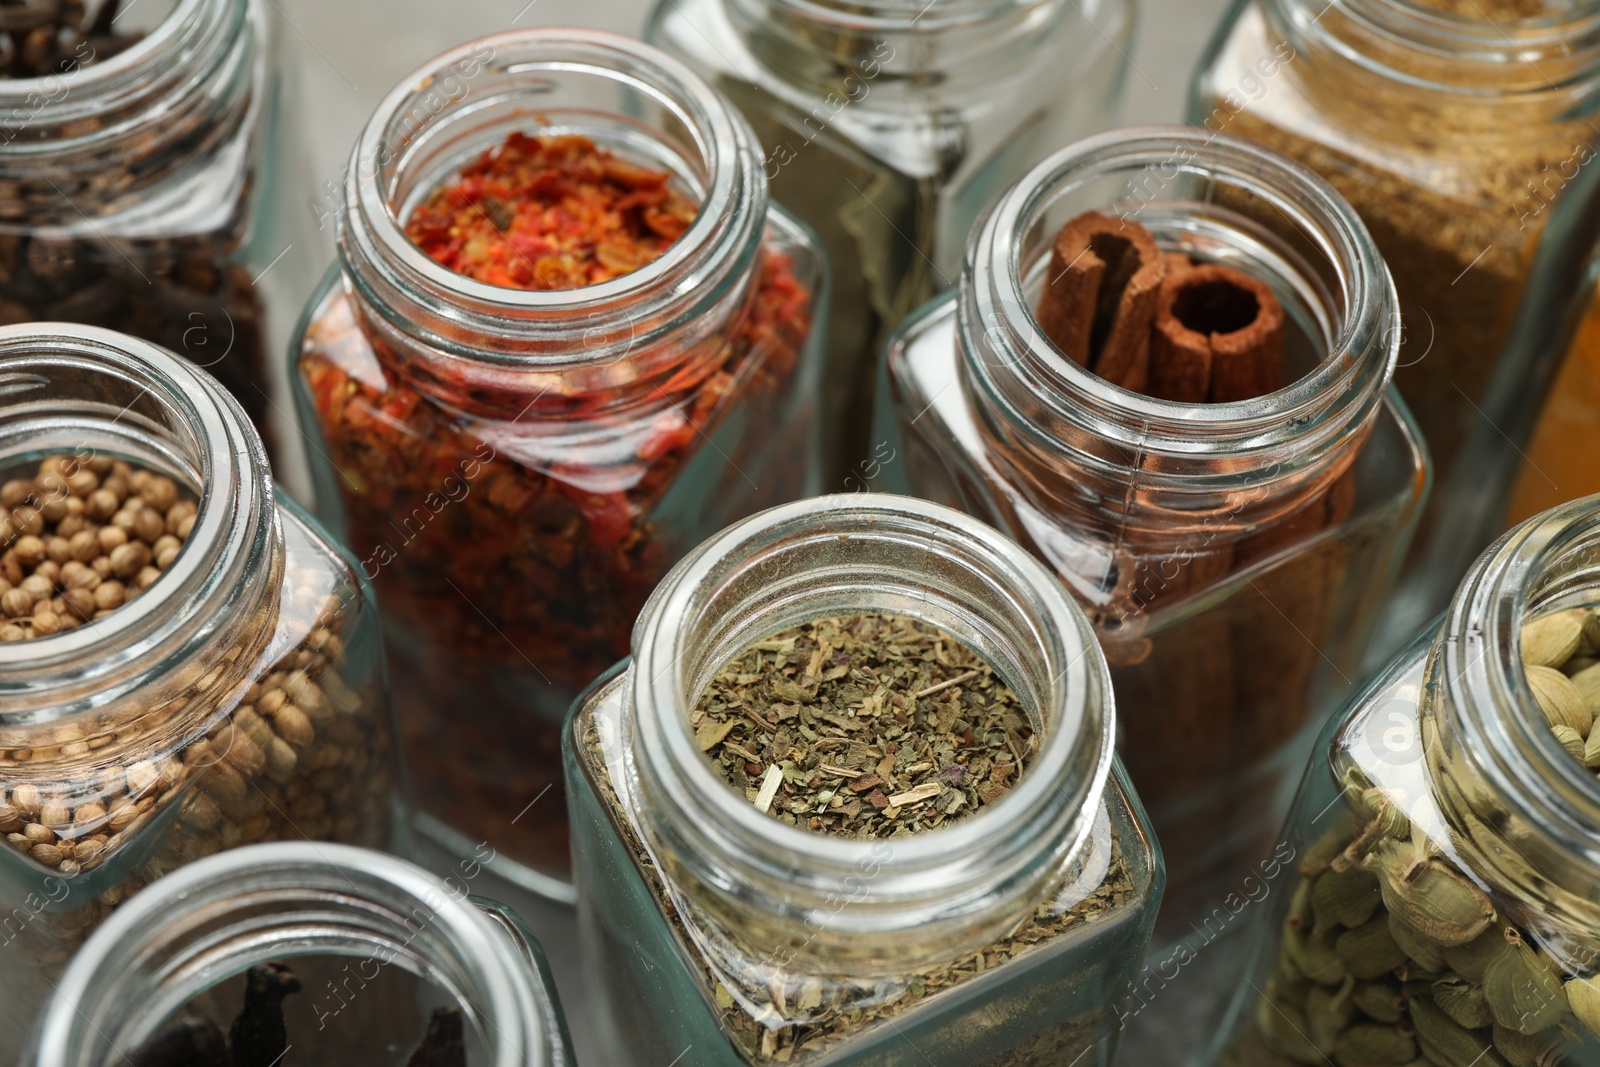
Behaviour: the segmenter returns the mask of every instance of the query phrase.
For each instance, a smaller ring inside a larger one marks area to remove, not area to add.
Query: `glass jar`
[[[1427,480],[1426,455],[1402,406],[1386,391],[1397,346],[1393,287],[1359,219],[1328,185],[1284,158],[1235,138],[1175,127],[1119,131],[1083,141],[1048,158],[1007,192],[974,235],[961,285],[910,320],[890,345],[880,434],[892,444],[883,484],[959,506],[1009,532],[1050,566],[1087,610],[1109,658],[1123,729],[1120,751],[1151,812],[1172,878],[1156,939],[1188,936],[1272,849],[1272,842],[1319,724],[1354,678]],[[1155,399],[1113,386],[1060,353],[1034,318],[1055,235],[1063,223],[1091,209],[1140,223],[1163,250],[1233,267],[1269,285],[1284,306],[1286,387],[1252,401],[1191,405]]]
[[[910,1067],[929,1056],[973,1066],[1109,1063],[1117,1028],[1160,896],[1163,872],[1139,804],[1112,757],[1114,713],[1105,667],[1083,615],[1039,564],[997,531],[947,508],[906,497],[861,494],[823,497],[773,508],[706,541],[667,576],[639,618],[632,662],[595,686],[575,708],[565,746],[587,971],[606,1017],[607,1062],[638,1062],[692,1048],[696,1063],[724,1067],[773,1062]],[[697,694],[733,653],[775,632],[818,617],[880,611],[917,618],[971,644],[1018,695],[1044,743],[1014,788],[991,806],[954,825],[871,840],[850,840],[793,827],[735,799],[701,752],[689,715]]]
[[[266,963],[285,963],[300,986],[284,1000],[282,1017],[295,1064],[403,1065],[423,1037],[430,1010],[457,1009],[462,1017],[468,1063],[485,1067],[571,1067],[573,1061],[559,1002],[540,947],[515,913],[495,902],[466,896],[481,869],[467,864],[444,880],[394,857],[354,847],[288,842],[244,848],[198,862],[151,887],[93,936],[64,975],[40,1019],[27,1067],[92,1067],[128,1062],[168,1025],[205,1020],[224,1034],[239,1008],[248,969]]]
[[[309,248],[286,213],[267,207],[273,182],[262,172],[270,139],[277,137],[267,7],[258,0],[165,0],[135,5],[112,2],[100,6],[36,4],[6,17],[15,55],[26,52],[35,34],[75,10],[90,27],[64,31],[55,39],[61,62],[30,77],[0,77],[0,325],[59,320],[117,329],[158,344],[209,370],[244,408],[276,459],[299,448],[286,408],[287,378],[268,353],[282,350],[306,294],[301,256]]]
[[[487,839],[503,858],[497,868],[531,890],[570,900],[568,830],[560,779],[560,724],[577,693],[625,653],[631,624],[655,583],[690,546],[729,521],[816,488],[814,405],[824,284],[823,256],[804,231],[769,203],[753,136],[729,105],[674,59],[622,36],[542,28],[485,38],[442,55],[404,82],[376,111],[353,154],[339,221],[340,260],[311,303],[296,350],[301,421],[322,435],[314,471],[319,507],[352,548],[381,595],[398,711],[426,832],[459,852]],[[663,170],[701,209],[686,233],[649,265],[602,284],[547,292],[497,287],[459,275],[422,254],[403,229],[412,207],[484,150],[529,127],[585,136],[627,160]]]
[[[1316,169],[1350,201],[1365,222],[1394,277],[1404,317],[1404,339],[1395,381],[1414,413],[1437,465],[1437,484],[1378,645],[1386,655],[1443,606],[1471,559],[1498,533],[1524,445],[1573,326],[1592,297],[1600,191],[1589,102],[1600,87],[1600,3],[1529,0],[1351,0],[1247,0],[1235,6],[1198,70],[1190,121],[1267,144]]]
[[[119,904],[167,872],[224,848],[282,837],[386,846],[401,829],[399,780],[379,635],[368,587],[349,561],[271,481],[264,448],[241,409],[212,379],[154,344],[90,326],[48,324],[0,327],[0,480],[7,485],[7,533],[0,568],[16,578],[19,514],[48,513],[66,497],[40,478],[29,503],[12,503],[9,486],[48,457],[66,456],[77,471],[106,471],[115,460],[165,474],[199,499],[192,527],[176,557],[147,589],[87,623],[29,640],[0,640],[0,834],[0,993],[8,1007],[0,1021],[0,1059],[14,1063],[30,1020],[70,955]]]
[[[1264,1045],[1307,1064],[1316,1053],[1296,1042],[1281,1021],[1302,1022],[1305,1042],[1326,1049],[1351,1027],[1410,1027],[1424,1051],[1450,1041],[1454,1054],[1437,1062],[1600,1064],[1599,1002],[1600,922],[1593,891],[1600,874],[1600,785],[1584,757],[1564,749],[1534,687],[1535,631],[1523,628],[1533,618],[1600,603],[1600,498],[1588,497],[1527,520],[1486,550],[1466,575],[1446,616],[1423,630],[1331,725],[1306,776],[1284,837],[1301,859],[1299,872],[1252,919],[1251,972],[1216,1035],[1228,1062],[1255,1062]],[[1345,984],[1337,965],[1388,995],[1332,1004]],[[1352,955],[1346,936],[1357,929],[1384,954]],[[1594,645],[1586,633],[1573,645],[1586,662],[1594,658]]]
[[[741,109],[757,132],[773,194],[815,230],[826,248],[836,277],[823,399],[824,467],[834,488],[869,454],[868,436],[878,355],[891,329],[929,298],[955,282],[968,233],[982,208],[1028,167],[1063,144],[1112,125],[1123,92],[1135,17],[1134,0],[945,0],[659,0],[647,25],[645,38],[688,61]]]

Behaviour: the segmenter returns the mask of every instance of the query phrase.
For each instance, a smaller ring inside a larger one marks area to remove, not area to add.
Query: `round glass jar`
[[[269,143],[277,134],[267,6],[259,0],[165,0],[136,4],[33,5],[6,15],[15,67],[34,44],[60,61],[30,77],[0,77],[0,324],[67,321],[115,329],[154,342],[209,370],[244,408],[276,459],[299,455],[298,440],[286,411],[287,379],[269,352],[282,351],[306,294],[303,254],[311,246],[291,231],[289,214],[268,206],[263,168]],[[76,7],[87,26],[47,32]]]
[[[496,869],[534,891],[570,901],[568,832],[560,769],[560,727],[575,695],[627,652],[628,631],[652,587],[683,552],[727,522],[816,486],[814,405],[825,272],[821,254],[802,230],[768,202],[756,145],[746,125],[712,90],[669,56],[617,35],[545,28],[488,37],[445,54],[405,81],[377,110],[354,152],[339,222],[340,259],[310,306],[296,351],[301,420],[322,435],[314,471],[319,506],[357,556],[381,595],[397,707],[425,831],[461,853],[487,840],[500,856]],[[403,228],[415,205],[490,147],[522,132],[582,136],[627,162],[664,171],[699,209],[688,230],[648,265],[597,285],[545,291],[498,287],[461,275],[424,255]]]
[[[1119,749],[1152,814],[1171,878],[1156,939],[1164,944],[1209,928],[1220,904],[1267,857],[1318,727],[1355,677],[1427,480],[1425,453],[1403,408],[1386,389],[1397,346],[1393,287],[1360,221],[1330,187],[1286,159],[1237,139],[1177,127],[1122,130],[1081,142],[1047,159],[1005,194],[974,235],[961,285],[910,320],[890,345],[879,435],[885,441],[884,484],[961,507],[1007,531],[1052,568],[1087,611],[1111,664],[1122,730]],[[1161,250],[1238,269],[1269,286],[1285,309],[1284,388],[1251,401],[1182,405],[1117,388],[1067,357],[1046,337],[1035,315],[1057,230],[1088,209],[1144,226]]]
[[[108,1067],[148,1048],[171,1024],[214,1024],[219,1037],[237,1013],[248,969],[265,963],[287,964],[300,988],[283,1001],[282,1016],[294,1062],[309,1065],[403,1065],[423,1039],[429,1011],[456,1009],[462,1018],[467,1063],[487,1067],[572,1067],[566,1027],[541,949],[517,916],[501,904],[466,895],[480,869],[466,866],[445,880],[391,856],[359,848],[296,842],[247,847],[200,861],[154,885],[92,937],[61,979],[39,1022],[27,1067]]]
[[[575,709],[565,744],[573,809],[580,923],[611,1063],[693,1048],[696,1062],[726,1067],[773,1062],[912,1066],[934,1049],[942,1062],[982,1065],[1107,1064],[1162,888],[1162,868],[1138,802],[1112,757],[1114,713],[1105,665],[1085,618],[1049,573],[1002,533],[947,508],[906,497],[864,494],[823,497],[775,508],[733,526],[701,545],[663,580],[634,629],[634,659],[594,687]],[[751,642],[811,619],[880,611],[934,625],[980,654],[1017,695],[1043,744],[1012,790],[954,825],[870,840],[837,837],[791,826],[741,801],[705,758],[689,716],[699,694],[725,662]]]
[[[863,0],[659,0],[647,25],[645,38],[684,59],[738,106],[756,130],[774,196],[813,228],[827,250],[837,281],[829,328],[826,384],[823,396],[824,468],[834,490],[866,459],[879,352],[891,329],[933,295],[955,283],[966,238],[983,207],[1032,164],[1059,146],[1112,125],[1126,81],[1135,15],[1134,0]]]
[[[1388,652],[1444,606],[1469,561],[1497,534],[1529,434],[1574,325],[1594,296],[1593,252],[1600,227],[1600,170],[1591,166],[1598,136],[1587,112],[1600,85],[1600,3],[1530,0],[1362,0],[1330,6],[1323,0],[1251,0],[1236,5],[1200,65],[1193,90],[1190,121],[1266,144],[1317,170],[1355,206],[1394,276],[1405,324],[1396,380],[1435,458],[1438,480],[1378,646]]]
[[[1538,632],[1554,616],[1600,604],[1600,498],[1588,497],[1529,519],[1492,545],[1469,570],[1444,618],[1425,628],[1331,724],[1304,782],[1284,836],[1301,859],[1299,875],[1252,918],[1251,968],[1205,1062],[1303,1062],[1382,1036],[1392,1044],[1410,1040],[1435,1063],[1599,1065],[1600,917],[1593,888],[1600,879],[1600,785],[1579,736],[1575,751],[1563,748],[1539,673],[1567,659],[1584,708],[1591,679],[1580,670],[1597,659],[1589,627],[1573,631],[1569,648],[1550,654],[1550,634]]]
[[[398,770],[378,626],[367,587],[351,563],[295,505],[273,488],[263,446],[239,406],[211,379],[171,353],[137,339],[92,327],[47,324],[0,328],[0,477],[6,488],[6,537],[0,563],[10,595],[20,574],[18,530],[72,502],[61,483],[38,477],[25,500],[11,494],[50,457],[67,457],[70,476],[101,470],[108,493],[115,462],[163,474],[197,499],[192,526],[175,557],[143,592],[79,625],[27,640],[0,640],[0,868],[0,991],[9,1007],[0,1026],[0,1057],[14,1062],[33,1014],[74,949],[122,902],[170,870],[236,845],[285,838],[386,846],[402,828]]]

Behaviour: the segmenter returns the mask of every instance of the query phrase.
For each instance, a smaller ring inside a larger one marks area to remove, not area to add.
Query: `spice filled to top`
[[[1333,724],[1304,784],[1286,835],[1300,856],[1299,874],[1253,921],[1253,965],[1204,1062],[1240,1063],[1403,1062],[1421,1057],[1443,1063],[1600,1065],[1600,911],[1594,899],[1600,853],[1600,684],[1600,498],[1589,497],[1531,518],[1496,543],[1472,566],[1442,623],[1426,628]]]
[[[828,370],[823,395],[825,468],[831,490],[846,488],[876,443],[868,438],[879,353],[891,329],[932,295],[955,284],[968,233],[982,208],[1005,186],[1051,150],[1112,124],[1126,82],[1135,14],[1134,0],[939,0],[664,0],[655,6],[645,37],[688,62],[738,107],[754,126],[774,196],[813,228],[828,251],[837,281],[828,337]]]
[[[1594,167],[1596,128],[1588,113],[1600,80],[1600,3],[1536,0],[1361,0],[1329,6],[1320,0],[1252,0],[1237,6],[1199,67],[1192,104],[1192,121],[1272,147],[1317,170],[1355,206],[1393,274],[1405,325],[1395,383],[1413,411],[1437,463],[1438,481],[1382,641],[1390,649],[1445,605],[1458,577],[1500,526],[1527,439],[1570,331],[1594,296],[1590,263],[1600,229],[1600,176]],[[1566,500],[1587,490],[1569,480],[1565,492],[1552,483],[1555,499]]]
[[[576,709],[567,739],[581,922],[605,1013],[609,1058],[627,1063],[651,1049],[693,1047],[708,1065],[779,1063],[921,1064],[920,1048],[948,1064],[1107,1063],[1163,880],[1141,811],[1111,757],[1112,706],[1104,666],[1086,621],[1048,572],[1000,533],[955,511],[910,498],[865,494],[816,498],[758,514],[704,543],[667,577],[640,617],[631,664],[595,686]]]
[[[66,972],[39,1020],[25,1067],[80,1067],[112,1063],[146,1067],[267,1067],[279,1063],[326,1067],[356,1063],[383,1067],[572,1067],[567,1030],[542,952],[515,913],[491,901],[467,898],[483,868],[464,864],[443,879],[393,857],[346,846],[294,842],[250,847],[202,861],[162,881],[96,933]]]
[[[1087,611],[1109,660],[1123,729],[1119,748],[1161,834],[1172,879],[1159,938],[1185,938],[1266,857],[1319,721],[1357,670],[1427,477],[1424,457],[1407,416],[1385,393],[1397,348],[1393,287],[1360,221],[1330,187],[1286,159],[1238,140],[1175,127],[1113,132],[1068,148],[1042,164],[1003,196],[975,235],[961,287],[912,319],[888,350],[889,387],[879,424],[904,456],[884,466],[887,483],[956,504],[1004,528],[1050,566]]]
[[[73,951],[120,904],[167,871],[234,845],[287,838],[387,846],[398,829],[396,756],[373,609],[354,567],[296,507],[276,498],[262,447],[240,408],[210,379],[170,353],[129,337],[85,326],[0,327],[0,505],[0,834],[0,906],[10,918],[1,934],[0,990],[11,1007],[0,1030],[0,1054],[14,1060],[34,1010]]]
[[[648,593],[677,558],[708,531],[761,506],[807,493],[815,484],[815,329],[825,298],[823,260],[807,235],[770,204],[751,132],[725,102],[678,63],[646,46],[610,35],[548,29],[491,36],[441,56],[394,92],[376,113],[353,153],[340,221],[340,260],[309,309],[295,354],[302,418],[319,435],[318,504],[339,527],[380,592],[410,763],[429,832],[462,850],[487,840],[538,890],[566,897],[567,822],[559,779],[559,726],[575,694],[627,652],[628,632]]]
[[[271,382],[285,378],[266,353],[282,349],[304,294],[299,258],[310,244],[289,231],[298,213],[264,211],[263,150],[275,124],[267,7],[258,0],[50,0],[8,6],[0,20],[0,324],[63,320],[115,329],[159,344],[211,372],[244,408],[277,460],[299,448]]]

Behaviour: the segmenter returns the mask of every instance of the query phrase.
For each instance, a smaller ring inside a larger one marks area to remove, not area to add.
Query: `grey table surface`
[[[574,25],[633,34],[640,32],[650,3],[643,0],[324,0],[267,0],[286,64],[295,83],[287,98],[288,142],[306,155],[298,162],[313,186],[339,177],[352,143],[374,107],[406,73],[445,48],[480,35],[533,25]],[[1228,0],[1142,0],[1122,121],[1129,124],[1180,121],[1193,64],[1228,4]],[[481,889],[519,910],[537,933],[551,959],[581,1067],[625,1067],[606,1063],[596,1051],[572,912],[548,905],[503,883]],[[1129,1034],[1119,1062],[1144,1067],[1177,1062],[1183,1033],[1192,1033],[1192,1023],[1176,1010],[1145,1016],[1142,1030]],[[659,1061],[635,1067],[695,1067],[694,1050],[661,1049]],[[331,230],[322,230],[315,238],[326,243],[318,258],[323,263],[332,260]],[[447,858],[432,852],[420,858],[444,872],[451,864]],[[1163,1007],[1178,1007],[1182,992],[1174,988]],[[1185,980],[1203,983],[1203,974],[1190,970]]]

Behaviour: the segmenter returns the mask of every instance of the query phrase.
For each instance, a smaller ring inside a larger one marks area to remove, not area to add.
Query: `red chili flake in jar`
[[[756,266],[748,298],[723,329],[669,370],[641,401],[591,385],[585,391],[530,394],[519,418],[475,415],[467,384],[430,378],[426,394],[405,377],[408,365],[371,328],[360,297],[337,285],[313,308],[301,347],[300,373],[333,470],[318,489],[340,497],[346,540],[377,587],[389,645],[389,667],[419,806],[469,838],[554,875],[565,875],[569,860],[560,757],[561,717],[574,694],[628,653],[632,623],[650,592],[676,559],[729,520],[790,498],[804,471],[769,469],[758,490],[744,474],[787,454],[803,464],[808,451],[784,435],[795,426],[794,372],[811,330],[811,296],[786,253],[768,242]],[[425,199],[406,222],[407,233],[433,260],[482,282],[523,289],[571,289],[615,279],[656,259],[693,223],[697,209],[663,172],[635,166],[581,138],[516,135],[486,153]],[[740,427],[726,449],[711,441],[726,419]],[[577,442],[552,451],[551,440]]]
[[[696,206],[670,187],[668,173],[629,164],[580,136],[532,137],[518,133],[468,166],[457,181],[439,189],[413,213],[406,231],[419,248],[444,266],[482,282],[511,288],[557,290],[597,284],[634,271],[657,257],[694,222]]]

